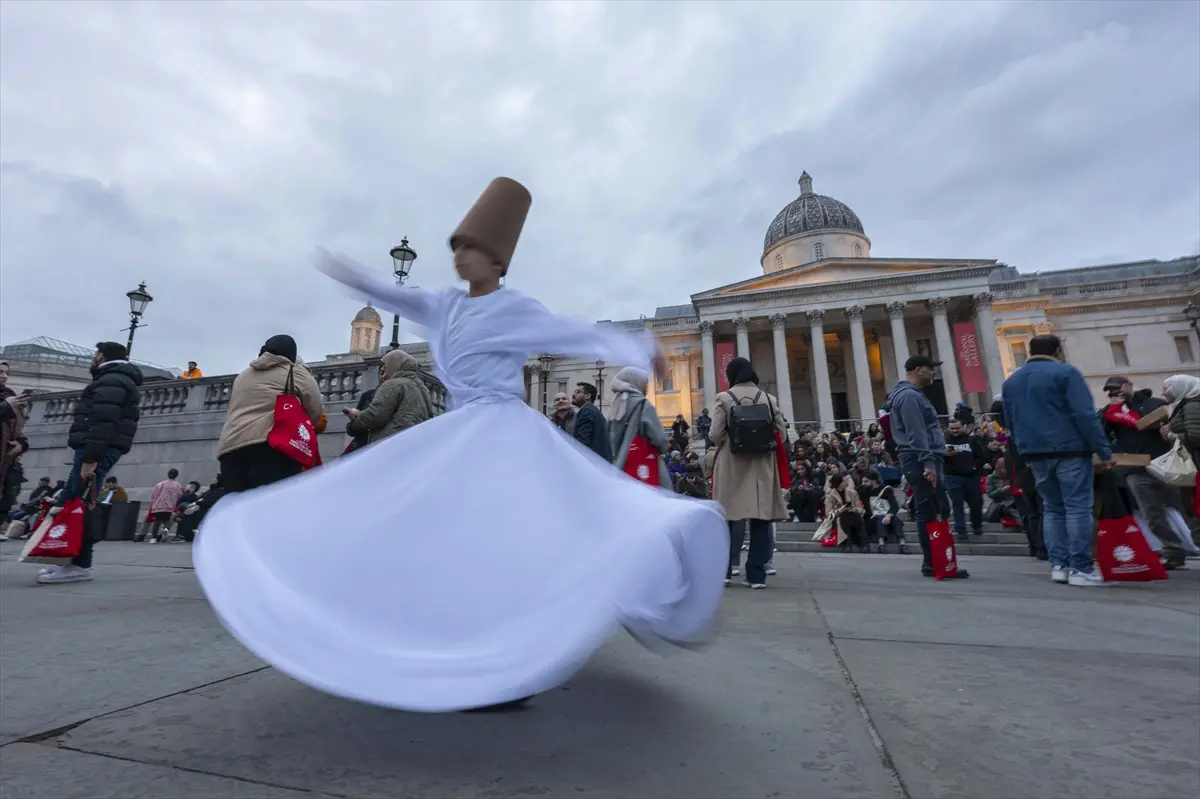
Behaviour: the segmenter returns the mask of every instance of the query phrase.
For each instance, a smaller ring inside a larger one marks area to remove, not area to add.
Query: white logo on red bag
[[[66,534],[67,528],[63,523],[52,527],[47,533],[47,537],[55,539],[60,539]]]
[[[302,441],[308,442],[311,436],[308,431],[306,426],[300,425],[298,428],[297,434]]]
[[[642,464],[637,467],[637,476],[639,480],[646,481],[650,478],[650,471],[648,465]]]
[[[1126,530],[1126,534],[1141,534],[1141,529],[1135,524],[1130,524]]]
[[[1113,557],[1118,561],[1122,563],[1127,563],[1131,561],[1136,557],[1136,553],[1131,547],[1124,545],[1119,545],[1113,549]],[[1135,526],[1134,531],[1141,532]]]
[[[936,540],[940,535],[940,531],[936,530],[931,533],[930,534],[929,536],[931,540]]]

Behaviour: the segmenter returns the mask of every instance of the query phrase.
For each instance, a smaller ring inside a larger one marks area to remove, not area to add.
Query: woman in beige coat
[[[730,563],[726,579],[728,585],[733,574],[733,565],[739,557],[745,529],[745,521],[749,521],[750,541],[746,564],[746,584],[754,588],[765,588],[766,570],[772,555],[771,522],[787,520],[787,510],[782,491],[775,452],[752,454],[734,454],[730,447],[730,412],[734,405],[769,404],[777,431],[786,439],[786,421],[779,411],[777,399],[758,389],[758,379],[749,360],[735,357],[727,366],[726,373],[730,389],[717,395],[709,435],[716,452],[713,467],[713,498],[723,506],[730,528]]]
[[[296,362],[297,350],[295,341],[288,335],[277,335],[268,340],[255,360],[237,376],[232,386],[226,419],[220,438],[218,449],[221,485],[229,492],[246,491],[297,475],[303,470],[298,462],[272,448],[267,442],[273,425],[276,399],[285,390],[290,372],[300,402],[305,412],[315,423],[323,413],[323,399],[316,380],[306,367]]]
[[[867,552],[864,517],[865,512],[863,504],[849,476],[843,473],[835,473],[828,478],[825,495],[825,510],[826,518],[835,518],[844,548],[857,547],[860,552]]]

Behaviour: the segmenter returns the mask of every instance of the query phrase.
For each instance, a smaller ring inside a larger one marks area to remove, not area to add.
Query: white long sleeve
[[[537,300],[521,294],[521,301],[519,305],[520,325],[513,330],[518,343],[531,353],[543,352],[552,354],[600,360],[612,365],[633,366],[650,371],[657,347],[653,338],[646,330],[635,334],[615,326],[602,325],[551,312]]]
[[[317,268],[333,279],[350,288],[358,295],[364,295],[374,304],[385,310],[398,315],[428,329],[435,328],[444,312],[443,294],[437,292],[418,288],[396,286],[371,276],[366,269],[349,257],[339,254],[334,254],[323,248],[318,248]]]

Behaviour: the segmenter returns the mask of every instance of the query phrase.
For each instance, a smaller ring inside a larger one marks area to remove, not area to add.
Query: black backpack
[[[753,455],[774,452],[777,447],[773,408],[768,397],[767,404],[757,404],[764,392],[760,391],[746,405],[732,393],[728,392],[734,403],[730,409],[728,426],[731,452],[740,455]]]

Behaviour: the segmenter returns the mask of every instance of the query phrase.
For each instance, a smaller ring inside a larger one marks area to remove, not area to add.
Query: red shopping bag
[[[316,452],[317,444],[314,424],[305,411],[295,391],[294,366],[290,368],[284,392],[276,397],[273,425],[268,437],[268,444],[275,450],[285,455],[306,468],[311,468],[316,465],[318,456]]]
[[[839,535],[835,524],[835,527],[828,533],[820,539],[820,545],[825,548],[836,548],[838,545],[838,539]]]
[[[1193,510],[1196,515],[1200,517],[1200,473],[1198,473],[1196,487],[1193,493]]]
[[[1120,518],[1101,518],[1098,522],[1095,550],[1095,559],[1105,582],[1136,582],[1162,580],[1168,579],[1168,574],[1158,555],[1152,550],[1141,528],[1131,514]]]
[[[20,557],[23,562],[39,558],[69,559],[79,555],[83,542],[87,509],[82,499],[73,499],[68,501],[53,519],[51,524],[44,525],[36,531]]]
[[[931,560],[935,579],[939,580],[956,577],[957,571],[957,563],[955,542],[947,520],[928,522],[925,529],[928,535]]]
[[[624,472],[635,479],[653,487],[659,487],[659,460],[660,454],[656,448],[652,446],[646,438],[637,434],[633,439],[623,467]]]
[[[777,430],[775,433],[776,447],[775,452],[777,469],[780,477],[781,489],[786,490],[792,488],[792,481],[786,446],[782,436]]]

